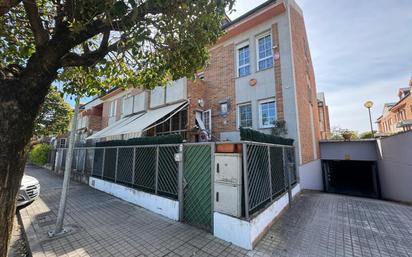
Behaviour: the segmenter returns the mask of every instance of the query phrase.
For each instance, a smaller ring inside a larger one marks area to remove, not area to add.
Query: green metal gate
[[[183,152],[184,178],[183,216],[184,222],[210,231],[212,222],[212,199],[211,195],[212,187],[212,144],[198,144],[196,145],[185,145]]]

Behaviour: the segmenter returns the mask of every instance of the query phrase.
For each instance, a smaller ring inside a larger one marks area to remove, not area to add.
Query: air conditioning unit
[[[214,179],[214,210],[221,213],[237,217],[241,217],[242,211],[242,154],[236,153],[216,153],[215,156]]]

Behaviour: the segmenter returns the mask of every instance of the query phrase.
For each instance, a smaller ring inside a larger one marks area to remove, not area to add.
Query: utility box
[[[235,153],[215,153],[215,160],[214,179],[216,183],[227,183],[240,185],[242,177],[242,155]]]
[[[236,217],[240,217],[242,213],[241,204],[241,194],[242,190],[241,185],[219,183],[215,183],[215,194],[214,207],[215,211]]]
[[[240,217],[242,213],[242,165],[242,155],[237,153],[216,153],[215,156],[214,179],[214,189],[215,193],[214,198],[214,210],[226,214],[237,217]]]

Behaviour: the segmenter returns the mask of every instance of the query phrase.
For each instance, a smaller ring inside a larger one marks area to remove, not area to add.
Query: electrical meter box
[[[242,196],[242,154],[236,153],[216,153],[215,156],[214,179],[214,210],[218,212],[237,217],[241,217],[242,206],[241,202]]]
[[[240,185],[242,181],[242,154],[232,153],[215,153],[215,162],[214,179],[216,183],[228,183]]]
[[[242,189],[241,185],[231,184],[215,183],[215,187],[214,206],[215,211],[229,215],[237,217],[241,217],[241,197]]]

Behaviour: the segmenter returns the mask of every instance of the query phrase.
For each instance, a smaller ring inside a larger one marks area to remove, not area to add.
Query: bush
[[[179,144],[183,142],[183,137],[179,134],[170,134],[172,135],[158,136],[150,136],[146,137],[134,138],[126,140],[114,140],[102,142],[98,142],[96,143],[96,147],[114,146],[125,146],[144,145],[148,145],[169,144]]]
[[[38,144],[34,146],[30,153],[29,157],[30,161],[37,165],[42,166],[47,163],[47,160],[48,154],[51,148],[50,145],[46,144]]]
[[[242,141],[252,141],[257,142],[274,144],[285,145],[293,145],[294,140],[289,138],[283,138],[283,137],[266,134],[250,129],[242,128],[241,128],[240,129],[240,136]]]
[[[361,133],[359,137],[361,138],[359,139],[369,139],[374,138],[374,133],[375,135],[376,131],[373,132],[373,135],[371,131],[369,131],[367,132]]]

